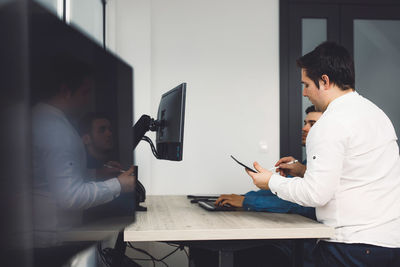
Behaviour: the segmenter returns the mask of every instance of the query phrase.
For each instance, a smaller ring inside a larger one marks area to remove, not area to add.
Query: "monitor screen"
[[[181,161],[183,156],[183,145],[184,125],[185,109],[186,87],[186,83],[182,83],[173,89],[163,94],[159,106],[157,120],[160,124],[159,128],[156,135],[156,145],[159,159],[163,159],[175,161]]]

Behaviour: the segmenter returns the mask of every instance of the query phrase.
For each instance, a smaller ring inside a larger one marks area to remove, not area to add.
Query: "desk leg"
[[[207,246],[203,247],[204,246],[193,246],[189,245],[189,267],[196,267],[209,266],[216,267],[218,266],[219,258],[219,250],[211,249],[212,250],[207,249]]]
[[[193,255],[196,253],[194,251],[195,249],[191,247],[189,247],[189,267],[196,267],[195,261],[195,257],[197,256]]]
[[[294,242],[292,261],[292,266],[295,267],[303,267],[303,255],[304,241],[301,239],[295,239]]]
[[[209,250],[201,248],[189,246],[189,267],[213,266],[217,266],[217,259],[218,261],[218,267],[232,267],[234,264],[234,249],[219,248],[215,250],[213,249]]]
[[[234,262],[234,258],[233,251],[231,250],[219,250],[219,267],[232,267]]]

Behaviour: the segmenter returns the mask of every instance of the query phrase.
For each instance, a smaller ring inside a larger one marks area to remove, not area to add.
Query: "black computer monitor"
[[[185,109],[186,87],[186,83],[183,83],[163,94],[159,106],[157,120],[160,125],[156,134],[156,146],[159,159],[162,159],[174,161],[181,161],[183,156],[183,147],[184,127]]]

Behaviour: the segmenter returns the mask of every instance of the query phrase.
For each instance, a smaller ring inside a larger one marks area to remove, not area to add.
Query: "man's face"
[[[302,75],[301,81],[304,86],[303,91],[303,96],[307,97],[310,101],[315,107],[317,111],[324,111],[326,108],[327,104],[325,100],[325,94],[324,85],[321,81],[320,84],[320,88],[317,87],[313,80],[310,79],[307,75],[306,71],[302,67],[301,71]]]
[[[107,152],[113,149],[113,139],[111,125],[110,121],[106,119],[95,119],[92,123],[92,129],[90,135],[90,144],[96,151],[103,152]]]
[[[309,131],[314,124],[320,117],[323,114],[320,112],[309,112],[306,116],[305,120],[304,121],[304,125],[302,129],[302,146],[305,146],[307,136]]]

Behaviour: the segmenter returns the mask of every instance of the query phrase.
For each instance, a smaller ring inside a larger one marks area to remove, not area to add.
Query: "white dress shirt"
[[[82,210],[111,201],[120,194],[121,188],[119,182],[116,177],[103,182],[94,182],[88,175],[86,164],[86,153],[81,138],[62,111],[48,104],[40,103],[34,107],[32,121],[33,173],[34,208],[34,234],[36,247],[43,247],[60,243],[57,233],[80,224],[82,217]]]
[[[374,104],[361,96],[356,92],[351,92],[340,97],[331,102],[321,117],[311,129],[306,140],[307,158],[307,169],[303,178],[297,177],[289,179],[273,173],[269,183],[270,190],[281,198],[305,206],[316,207],[316,214],[318,221],[335,228],[335,236],[327,241],[349,243],[362,243],[388,247],[400,247],[400,161],[396,135],[393,125],[385,113]]]

